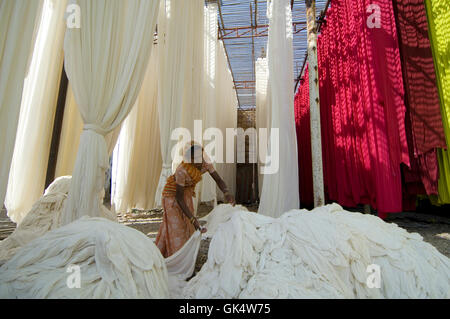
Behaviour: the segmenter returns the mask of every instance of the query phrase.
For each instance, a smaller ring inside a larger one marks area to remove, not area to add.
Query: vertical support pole
[[[64,64],[63,64],[60,81],[56,110],[54,121],[52,137],[49,156],[46,178],[45,185],[45,189],[54,181],[55,175],[61,133],[65,107],[66,98],[68,87],[68,79],[65,71]]]
[[[323,168],[322,155],[321,134],[320,111],[319,86],[318,66],[317,57],[317,30],[315,6],[315,0],[305,0],[306,7],[307,29],[307,48],[309,68],[310,111],[311,133],[312,168],[313,170],[313,182],[314,204],[315,207],[323,206],[325,202],[324,193]]]

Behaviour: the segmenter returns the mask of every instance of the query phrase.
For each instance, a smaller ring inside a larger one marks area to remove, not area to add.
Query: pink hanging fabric
[[[322,28],[318,43],[318,53],[320,89],[323,157],[325,189],[329,199],[349,207],[359,204],[369,204],[378,211],[380,217],[384,218],[389,213],[402,211],[402,192],[400,163],[410,166],[405,124],[405,115],[404,94],[397,35],[391,0],[334,0],[327,13],[326,23]],[[309,112],[300,108],[309,107],[309,103],[300,102],[309,99],[306,80],[297,92],[296,101],[298,124],[309,120]],[[380,19],[379,27],[369,27],[371,11],[366,11],[370,5],[379,7]],[[310,149],[302,148],[299,157],[300,172],[310,165]],[[309,175],[300,173],[301,197],[303,202],[305,188],[313,186]],[[307,131],[299,135],[299,147],[307,144],[306,139],[311,139]]]
[[[312,207],[314,202],[313,198],[312,179],[312,163],[310,131],[310,122],[309,99],[308,67],[306,67],[304,79],[300,80],[300,85],[294,101],[295,116],[297,139],[298,154],[299,170],[299,187],[301,202],[300,200],[301,207],[310,208]]]
[[[438,194],[438,165],[436,148],[445,148],[446,144],[440,109],[433,58],[428,33],[428,27],[426,11],[423,0],[398,0],[393,2],[399,35],[399,41],[406,97],[405,98],[406,106],[408,110],[406,120],[411,168],[403,167],[404,181],[404,196],[406,200],[415,201],[416,194]]]

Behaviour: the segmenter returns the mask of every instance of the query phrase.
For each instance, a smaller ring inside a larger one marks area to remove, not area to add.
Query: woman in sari
[[[215,181],[220,189],[224,194],[226,202],[235,205],[234,197],[230,193],[225,183],[216,171],[203,149],[200,145],[191,142],[183,157],[183,161],[176,169],[175,173],[168,178],[162,194],[163,220],[158,232],[155,243],[165,258],[172,255],[182,247],[197,229],[204,233],[206,229],[201,227],[194,213],[193,197],[195,197],[195,185],[202,180],[202,174],[208,172]]]

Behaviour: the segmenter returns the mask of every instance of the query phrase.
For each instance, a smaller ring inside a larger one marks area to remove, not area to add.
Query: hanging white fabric
[[[105,171],[109,164],[106,142],[104,136],[118,126],[125,119],[135,102],[143,80],[150,55],[158,10],[158,1],[140,0],[123,1],[119,0],[78,0],[74,1],[81,8],[82,27],[67,29],[64,47],[65,51],[65,66],[84,124],[68,199],[63,212],[63,223],[67,224],[85,215],[94,215],[101,212],[100,193],[104,185]]]
[[[186,72],[188,67],[192,67],[193,58],[188,49],[193,40],[194,35],[190,30],[190,26],[194,26],[203,12],[203,6],[192,5],[191,1],[177,0],[162,0],[160,10],[158,21],[158,46],[159,54],[158,87],[158,110],[160,127],[161,153],[163,165],[161,172],[155,197],[155,202],[157,206],[161,207],[161,195],[167,179],[172,173],[172,151],[177,144],[177,140],[172,140],[171,137],[173,131],[181,126],[182,122],[183,104],[186,80]]]
[[[267,114],[267,97],[268,75],[268,67],[266,58],[261,57],[256,60],[255,65],[255,79],[256,101],[256,128],[258,132],[261,127],[266,129],[270,128],[269,118]],[[259,196],[262,192],[263,179],[264,175],[260,173],[261,163],[260,159],[258,154],[258,186]],[[262,154],[260,158],[265,158],[266,154]]]
[[[44,191],[53,126],[63,61],[63,41],[65,29],[64,15],[67,1],[63,0],[44,0],[41,19],[36,39],[32,58],[27,77],[25,78],[20,115],[13,157],[11,165],[5,204],[10,219],[19,224],[30,210],[35,201],[39,199]]]
[[[83,130],[83,121],[76,103],[70,83],[69,83],[66,97],[63,121],[61,130],[55,174],[55,178],[63,176],[72,175],[78,149],[80,137]],[[107,145],[109,155],[111,155],[117,141],[120,130],[119,126],[111,132],[107,134],[105,138]]]
[[[275,172],[264,176],[260,205],[258,212],[264,215],[276,217],[283,212],[299,207],[299,192],[296,136],[294,114],[294,92],[292,15],[289,0],[282,0],[274,1],[268,0],[269,35],[268,40],[268,58],[270,97],[270,107],[267,112],[271,118],[271,135],[275,127],[279,132],[279,138],[274,145],[269,138],[268,154],[272,156],[270,163]],[[266,162],[265,167],[269,168]],[[282,65],[278,61],[283,61]]]
[[[114,151],[112,177],[112,193],[111,202],[115,208],[115,212],[120,213],[129,211],[133,208],[148,210],[154,208],[154,197],[162,164],[160,153],[160,144],[157,102],[158,87],[157,83],[158,49],[154,45],[140,94],[131,112],[123,123],[118,142]]]
[[[223,150],[216,149],[216,155],[220,150],[222,153],[221,159],[224,163],[216,163],[215,166],[218,173],[222,178],[226,184],[230,193],[235,195],[236,183],[236,151],[235,146],[227,148],[227,142],[230,142],[230,145],[234,145],[235,138],[232,138],[232,141],[228,141],[226,134],[227,129],[236,129],[237,125],[237,112],[238,104],[236,91],[234,87],[233,77],[229,68],[224,46],[221,40],[217,42],[218,49],[217,56],[216,89],[217,87],[215,112],[216,118],[216,124],[222,133],[223,138]],[[223,201],[224,199],[222,191],[216,186],[217,199]],[[233,152],[232,160],[229,164],[227,160],[227,152]]]
[[[217,86],[217,74],[218,66],[217,61],[218,53],[218,22],[217,18],[218,14],[218,8],[217,3],[209,2],[205,9],[204,19],[205,23],[204,43],[205,47],[204,60],[205,65],[204,90],[204,94],[202,102],[203,119],[203,132],[209,128],[217,127],[216,116],[217,103],[216,102],[216,96],[219,89]],[[200,196],[202,202],[212,202],[214,206],[217,201],[215,182],[209,174],[204,174],[201,185]],[[214,154],[207,154],[210,156],[213,163],[215,163]],[[203,146],[207,145],[210,141],[207,140],[203,141]]]
[[[0,206],[3,205],[6,193],[11,163],[13,155],[19,118],[22,95],[25,77],[29,60],[32,55],[34,46],[33,35],[37,32],[42,1],[38,0],[29,1],[25,0],[20,1],[14,0],[5,0],[0,3],[0,115]]]

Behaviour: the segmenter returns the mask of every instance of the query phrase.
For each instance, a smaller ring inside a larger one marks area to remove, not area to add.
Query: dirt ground
[[[438,249],[438,251],[450,258],[450,212],[448,216],[441,216],[417,213],[401,213],[390,215],[385,221],[392,222],[405,229],[410,232],[417,232],[428,242]],[[136,229],[142,232],[153,239],[155,238],[162,220],[162,210],[153,210],[151,211],[136,211],[123,215],[118,216],[119,222]],[[14,230],[15,224],[10,221],[6,214],[6,210],[2,210],[0,214],[0,240],[4,239]],[[209,245],[209,240],[202,240],[201,245],[196,264],[196,273],[200,270],[201,266],[206,262]],[[198,214],[200,218],[208,214],[213,207],[202,204],[199,209]],[[258,206],[252,206],[247,208],[251,211],[256,211]]]

